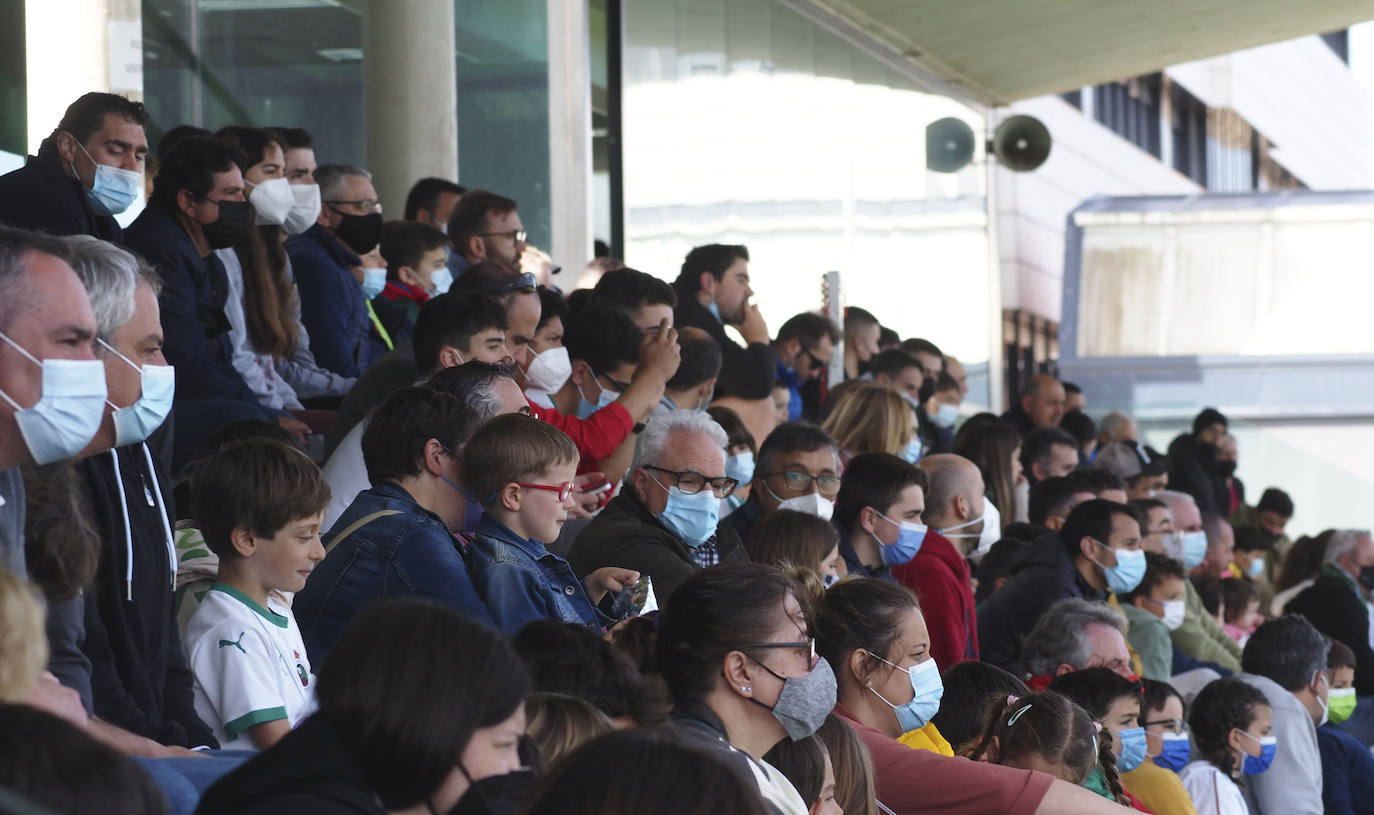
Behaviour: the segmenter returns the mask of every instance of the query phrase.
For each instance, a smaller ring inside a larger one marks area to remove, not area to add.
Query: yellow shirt
[[[954,753],[951,745],[939,732],[934,723],[929,723],[922,728],[905,733],[897,741],[913,749],[926,750],[948,757],[953,757]]]
[[[1135,769],[1121,775],[1122,784],[1147,808],[1156,815],[1198,815],[1187,792],[1176,774],[1154,763],[1152,758],[1147,757],[1143,763]]]
[[[1131,645],[1128,638],[1127,645],[1131,660],[1132,672],[1136,675],[1141,677],[1144,673],[1142,660],[1138,652]],[[1119,614],[1126,617],[1119,600],[1114,592],[1109,592],[1106,603],[1110,607]]]

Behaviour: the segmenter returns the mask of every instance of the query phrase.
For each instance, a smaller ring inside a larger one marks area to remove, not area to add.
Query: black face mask
[[[534,785],[534,773],[528,770],[520,770],[508,774],[489,777],[470,783],[469,789],[446,815],[515,815]]]
[[[1358,577],[1359,582],[1365,589],[1374,591],[1374,566],[1369,566],[1362,569]]]
[[[343,219],[334,229],[335,236],[355,253],[361,255],[368,253],[379,245],[384,218],[381,213],[370,213],[366,215],[356,215],[335,211]]]
[[[918,392],[917,398],[919,403],[923,405],[933,397],[937,386],[937,380],[934,378],[924,378]]]
[[[217,201],[219,215],[215,222],[201,227],[205,240],[212,249],[224,249],[236,245],[253,226],[254,211],[250,203],[238,201]]]
[[[1233,460],[1218,460],[1215,464],[1217,473],[1223,477],[1228,478],[1232,477],[1236,470],[1238,461]]]

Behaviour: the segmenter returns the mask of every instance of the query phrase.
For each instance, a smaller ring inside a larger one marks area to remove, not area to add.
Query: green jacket
[[[1204,606],[1200,597],[1190,581],[1185,581],[1186,599],[1186,612],[1183,624],[1171,633],[1172,642],[1185,654],[1199,660],[1214,662],[1236,673],[1240,673],[1241,647],[1229,637]]]
[[[1142,675],[1146,678],[1168,683],[1172,676],[1172,660],[1173,648],[1168,629],[1161,618],[1132,604],[1122,603],[1122,610],[1129,624],[1128,643],[1140,655]]]

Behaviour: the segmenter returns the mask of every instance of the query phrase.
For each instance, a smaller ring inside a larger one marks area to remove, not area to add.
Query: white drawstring
[[[110,449],[111,454],[115,481],[120,501],[120,508],[125,535],[126,549],[126,601],[132,601],[133,559],[133,546],[130,519],[125,488],[123,483],[116,449]]]
[[[178,560],[174,537],[170,526],[166,509],[164,505],[154,463],[146,443],[140,443],[152,482],[154,500],[164,532],[165,540],[169,555],[170,575],[170,588],[175,589],[176,577],[178,569]]]

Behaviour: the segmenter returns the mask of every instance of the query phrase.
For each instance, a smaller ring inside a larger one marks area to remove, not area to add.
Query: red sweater
[[[930,652],[942,671],[961,661],[976,661],[979,657],[976,610],[968,563],[948,539],[932,530],[927,532],[920,550],[912,560],[892,569],[893,578],[917,594],[931,639]]]
[[[544,407],[528,399],[531,415],[557,428],[570,438],[578,449],[581,460],[578,472],[586,472],[594,468],[596,462],[610,456],[630,433],[634,425],[633,417],[617,401],[597,411],[585,419],[562,414],[555,409]]]
[[[1022,770],[955,757],[942,756],[930,751],[909,748],[879,731],[860,723],[840,704],[833,711],[858,734],[869,750],[874,766],[878,800],[897,815],[981,815],[985,813],[1003,813],[1007,815],[1033,815],[1054,781],[1051,776],[1038,771]]]

